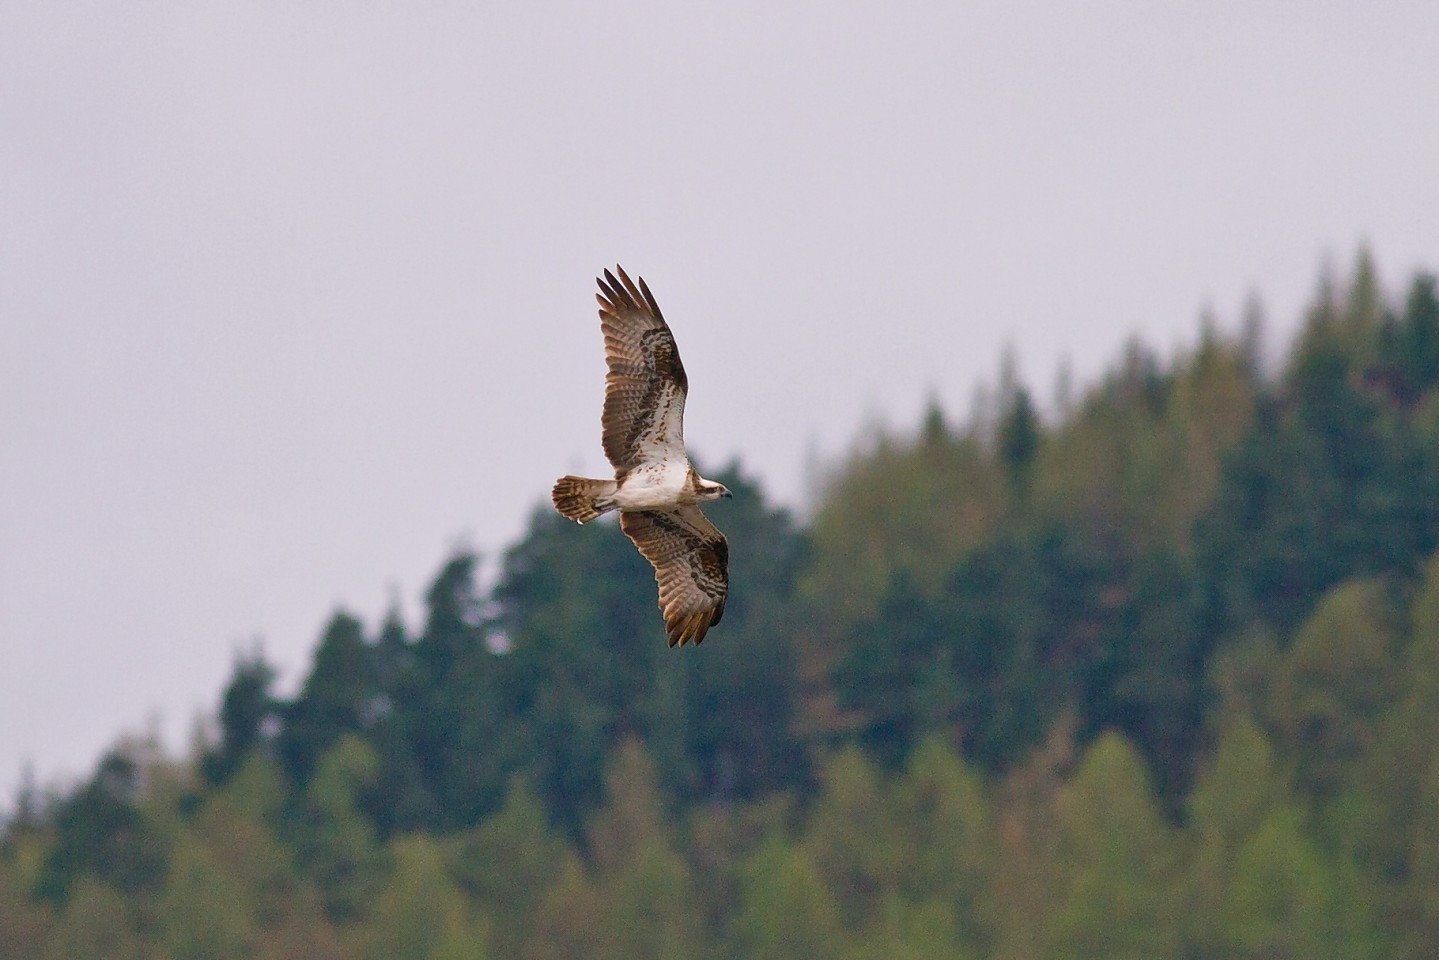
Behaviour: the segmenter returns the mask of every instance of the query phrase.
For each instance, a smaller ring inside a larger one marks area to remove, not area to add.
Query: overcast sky
[[[780,501],[801,506],[808,461],[842,453],[867,420],[910,426],[932,390],[958,420],[1009,344],[1042,399],[1065,358],[1083,385],[1137,332],[1165,353],[1193,341],[1206,304],[1232,330],[1247,292],[1263,296],[1275,345],[1287,341],[1326,255],[1345,269],[1366,241],[1393,291],[1417,268],[1439,268],[1439,5],[1428,3],[618,3],[60,2],[0,2],[0,794],[7,802],[28,760],[44,783],[85,774],[106,744],[155,722],[177,752],[198,716],[214,712],[236,649],[259,637],[291,690],[328,615],[341,603],[373,623],[394,599],[414,624],[425,586],[458,542],[495,558],[562,472],[606,473],[598,439],[603,367],[592,277],[615,261],[646,277],[675,329],[691,379],[687,438],[708,464],[738,456]]]

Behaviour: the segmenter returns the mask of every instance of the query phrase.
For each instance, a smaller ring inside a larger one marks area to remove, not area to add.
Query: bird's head
[[[719,483],[710,483],[700,489],[701,499],[705,500],[732,499],[732,494],[727,487]]]

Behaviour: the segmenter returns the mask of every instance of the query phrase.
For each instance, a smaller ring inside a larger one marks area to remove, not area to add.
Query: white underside
[[[614,502],[622,511],[636,511],[674,509],[679,505],[678,498],[685,484],[690,468],[687,460],[668,460],[647,464],[630,471],[613,497]]]

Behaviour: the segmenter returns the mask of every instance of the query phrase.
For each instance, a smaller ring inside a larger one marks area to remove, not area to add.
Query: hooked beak
[[[731,491],[726,487],[721,495],[722,499],[733,499],[733,495]]]

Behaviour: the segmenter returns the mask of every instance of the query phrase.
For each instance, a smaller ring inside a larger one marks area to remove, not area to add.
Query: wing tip
[[[668,647],[682,646],[691,641],[697,646],[701,643],[711,627],[718,623],[723,604],[718,606],[696,611],[666,622]]]
[[[640,310],[662,321],[663,317],[656,300],[642,276],[633,280],[618,262],[613,273],[609,268],[603,268],[603,277],[596,277],[596,282],[602,292],[596,295],[601,307],[601,313],[617,314],[620,309]]]

